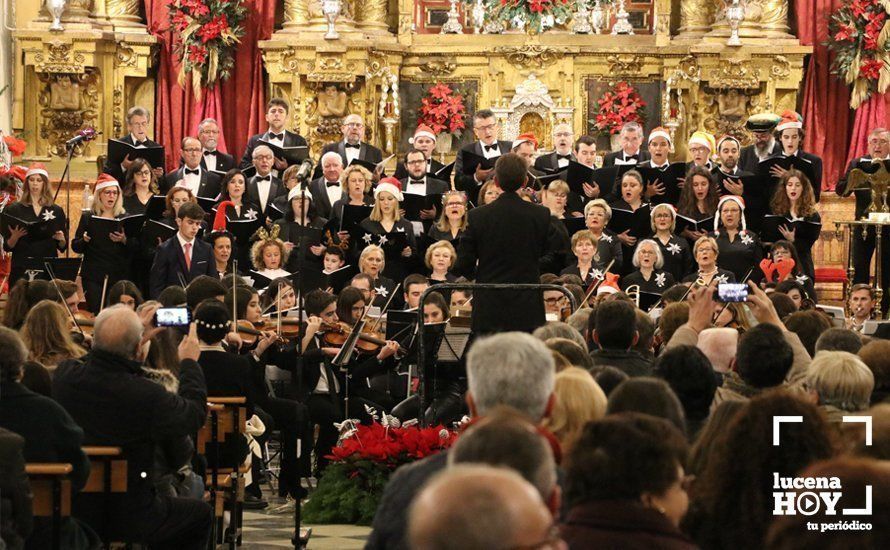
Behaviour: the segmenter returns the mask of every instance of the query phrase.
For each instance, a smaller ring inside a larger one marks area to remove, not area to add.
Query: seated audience
[[[703,352],[710,362],[714,372],[722,374],[729,372],[731,367],[731,363],[736,354],[739,336],[739,332],[735,329],[729,328],[708,328],[700,333],[697,344],[697,348]],[[722,375],[720,379],[722,383]]]
[[[631,349],[637,342],[640,334],[636,328],[636,314],[633,305],[622,300],[613,300],[599,304],[596,311],[596,324],[591,336],[596,347],[590,354],[595,366],[603,365],[614,366],[622,370],[631,377],[638,376],[646,376],[651,374],[651,362],[640,354]]]
[[[556,374],[553,407],[549,417],[545,421],[543,425],[550,430],[559,442],[563,453],[568,452],[588,422],[598,420],[606,415],[607,399],[606,395],[587,370],[572,366]]]
[[[797,334],[808,353],[811,357],[815,355],[816,342],[823,332],[831,328],[831,323],[828,317],[822,312],[815,310],[795,312],[783,319],[786,329]]]
[[[586,348],[586,344],[578,331],[566,323],[561,321],[553,321],[539,327],[531,334],[542,341],[546,341],[552,338],[563,338],[568,339]]]
[[[844,328],[832,327],[822,333],[817,340],[815,346],[815,352],[826,351],[845,351],[853,354],[857,354],[863,346],[862,339],[858,333],[849,329]]]
[[[875,383],[873,393],[871,397],[871,404],[876,405],[890,400],[890,342],[883,340],[872,340],[861,348],[857,354],[860,358],[872,372]]]
[[[21,330],[21,337],[30,353],[29,359],[40,363],[52,371],[60,363],[69,359],[77,359],[86,354],[86,350],[74,343],[70,326],[71,322],[69,315],[63,306],[56,302],[44,299],[31,309],[26,317]]]
[[[575,341],[567,338],[556,337],[547,339],[545,343],[547,347],[565,357],[571,365],[581,368],[588,372],[592,366],[591,360],[587,350]]]
[[[665,381],[657,378],[649,377],[637,377],[628,379],[617,386],[609,395],[606,413],[610,415],[626,412],[633,412],[642,413],[667,420],[683,433],[686,433],[686,421],[682,405],[675,393]]]
[[[868,408],[875,382],[873,374],[859,358],[851,353],[839,351],[825,351],[818,354],[810,364],[806,381],[807,388],[817,396],[820,407],[830,422],[841,422],[843,416],[861,412]]]
[[[687,472],[692,475],[700,475],[705,469],[711,456],[715,454],[715,446],[720,440],[730,423],[746,404],[744,401],[730,400],[722,403],[716,407],[697,436],[691,449],[687,465]]]
[[[717,386],[712,367],[704,353],[694,346],[677,346],[667,350],[658,357],[653,366],[656,375],[667,382],[682,404],[686,419],[689,439],[693,441],[708,417]]]

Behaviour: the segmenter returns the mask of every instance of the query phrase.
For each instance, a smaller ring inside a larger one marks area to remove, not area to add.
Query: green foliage
[[[317,488],[303,509],[303,519],[306,523],[327,524],[341,523],[346,524],[370,525],[372,521],[384,488],[391,473],[390,469],[369,460],[364,460],[359,462],[349,463],[331,463],[319,481]]]

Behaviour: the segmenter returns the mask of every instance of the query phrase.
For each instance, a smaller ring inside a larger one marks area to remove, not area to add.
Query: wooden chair
[[[214,541],[218,543],[226,542],[233,549],[240,543],[242,523],[242,504],[244,500],[244,476],[249,470],[249,466],[242,465],[238,457],[232,457],[232,464],[222,465],[220,457],[220,447],[223,443],[243,437],[246,431],[246,397],[209,397],[205,424],[197,434],[197,452],[206,457],[210,451],[213,455],[214,461],[207,461],[210,465],[204,484],[208,487],[215,518],[212,536]],[[223,533],[223,519],[226,508],[230,511],[231,515],[228,529]]]
[[[90,474],[86,484],[80,493],[91,494],[101,494],[104,510],[104,516],[100,536],[107,548],[110,544],[107,528],[107,517],[111,504],[111,496],[117,494],[125,494],[128,489],[128,464],[121,447],[89,446],[83,448],[91,463]]]
[[[61,522],[63,518],[70,517],[71,511],[72,490],[69,476],[73,470],[73,466],[69,463],[27,463],[25,469],[28,476],[33,497],[32,504],[34,517],[51,518],[52,550],[61,550]]]

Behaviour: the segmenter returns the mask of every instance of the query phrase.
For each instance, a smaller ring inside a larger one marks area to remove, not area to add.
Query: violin
[[[352,333],[353,329],[348,325],[344,323],[335,324],[323,323],[323,341],[328,345],[334,347],[341,347],[346,341]],[[370,354],[375,353],[383,346],[387,344],[384,335],[370,331],[363,331],[358,335],[358,339],[355,347],[361,353]],[[409,352],[400,345],[396,355],[398,357],[402,357]]]

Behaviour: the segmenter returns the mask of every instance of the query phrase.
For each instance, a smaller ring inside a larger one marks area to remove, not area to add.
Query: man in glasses
[[[493,168],[486,169],[482,163],[478,163],[473,173],[465,173],[464,166],[472,165],[469,154],[486,159],[494,159],[509,152],[512,146],[512,141],[498,140],[499,125],[493,112],[489,109],[483,109],[476,112],[473,119],[473,131],[477,141],[462,147],[457,155],[454,168],[456,188],[466,193],[470,202],[477,205],[479,188],[488,180],[493,173]],[[493,167],[493,161],[488,164]]]
[[[377,165],[383,161],[383,154],[380,149],[368,143],[364,142],[366,129],[365,124],[361,116],[357,114],[351,114],[344,117],[341,129],[343,140],[325,145],[322,150],[322,155],[330,151],[335,151],[340,155],[346,168],[354,161],[360,160]],[[321,177],[321,167],[316,166],[314,177]]]
[[[563,123],[555,126],[552,134],[554,146],[554,152],[546,155],[542,155],[537,158],[534,165],[535,169],[544,172],[555,172],[566,168],[571,160],[577,160],[572,150],[574,141],[574,137],[571,125]]]

